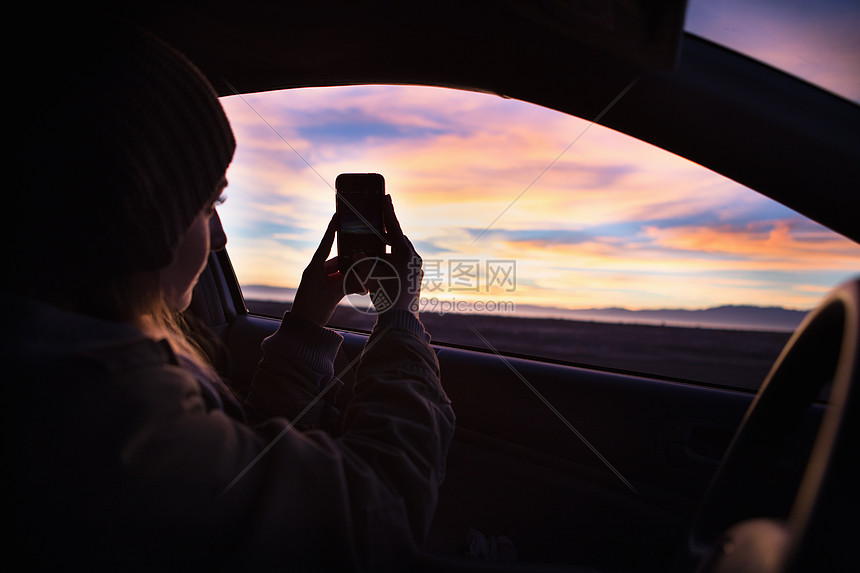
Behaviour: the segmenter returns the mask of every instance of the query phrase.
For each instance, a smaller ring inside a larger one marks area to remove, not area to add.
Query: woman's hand
[[[331,250],[338,225],[337,214],[331,220],[319,246],[313,256],[311,261],[304,271],[292,305],[291,312],[321,325],[327,324],[340,300],[349,292],[361,292],[361,290],[352,291],[345,288],[343,275],[338,271],[337,256],[326,260]],[[360,284],[356,289],[361,289]]]
[[[366,259],[356,262],[355,271],[348,272],[348,281],[338,270],[337,257],[326,259],[331,250],[338,225],[336,214],[331,220],[323,238],[310,263],[303,272],[302,279],[294,299],[291,312],[322,325],[327,324],[340,300],[348,294],[371,292],[371,299],[379,313],[395,308],[407,310],[417,316],[421,282],[423,278],[422,261],[409,240],[404,234],[396,217],[390,195],[386,195],[383,211],[387,238],[392,252],[381,262],[374,259]]]
[[[380,279],[376,281],[369,281],[368,286],[371,292],[371,298],[378,312],[384,312],[392,307],[407,310],[418,316],[418,306],[421,284],[423,277],[422,260],[415,250],[412,244],[404,234],[396,217],[390,195],[386,195],[383,211],[386,229],[387,239],[391,247],[391,254],[385,258],[395,272],[395,277]]]

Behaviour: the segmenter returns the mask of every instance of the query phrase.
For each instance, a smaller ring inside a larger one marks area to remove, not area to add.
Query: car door
[[[699,502],[736,427],[753,398],[752,391],[731,390],[636,374],[546,361],[445,344],[435,344],[445,388],[455,407],[458,428],[449,453],[447,472],[427,548],[433,555],[450,558],[472,557],[641,571],[663,571],[685,561],[687,533]],[[226,252],[214,255],[196,290],[193,310],[222,338],[231,362],[223,367],[229,381],[239,393],[249,385],[260,357],[260,342],[278,327],[278,319],[249,313],[234,277]],[[339,328],[345,339],[334,368],[345,384],[339,399],[348,399],[355,366],[368,335]],[[811,412],[806,423],[812,428],[821,412]]]
[[[661,571],[685,559],[687,535],[698,505],[758,387],[804,312],[764,306],[756,293],[778,296],[780,282],[792,280],[792,260],[815,258],[823,273],[848,274],[858,246],[745,189],[670,154],[580,120],[488,96],[451,90],[376,87],[292,91],[224,98],[240,143],[221,215],[229,237],[227,251],[214,255],[195,295],[195,308],[225,343],[223,374],[240,394],[248,389],[260,357],[260,342],[276,329],[302,270],[301,248],[309,255],[317,238],[300,219],[310,213],[322,222],[335,202],[325,177],[330,159],[347,152],[356,166],[379,164],[391,153],[410,166],[409,147],[432,162],[434,171],[409,179],[394,167],[388,186],[407,229],[425,260],[420,313],[438,354],[444,386],[458,415],[456,433],[428,547],[432,554],[612,568]],[[539,290],[533,278],[548,276],[553,287],[539,291],[563,297],[585,294],[584,304],[639,290],[661,303],[714,304],[710,310],[634,311],[614,308],[566,310],[527,296]],[[330,325],[345,336],[334,370],[346,384],[338,399],[348,401],[354,368],[373,322],[373,313],[350,299],[337,310]],[[519,190],[498,182],[516,171],[486,151],[489,144],[500,158],[535,157],[523,163],[541,176]],[[420,197],[446,185],[472,204],[471,211]],[[568,201],[568,209],[538,212],[527,200]],[[563,145],[566,137],[578,143],[570,157],[555,156],[545,141]],[[804,252],[795,227],[832,252]],[[482,189],[513,191],[503,203],[481,202]],[[768,283],[747,269],[771,263],[779,280]],[[759,304],[748,307],[717,306],[740,292]],[[534,213],[541,213],[540,230],[510,229],[518,216],[535,226]],[[396,119],[374,115],[373,100]],[[429,179],[434,188],[415,189],[421,176]],[[444,241],[459,234],[467,238],[454,247]],[[784,229],[790,249],[774,241]],[[490,245],[487,251],[468,250],[482,240]],[[802,300],[810,307],[819,296],[813,293]],[[463,233],[477,218],[483,227]],[[806,423],[814,424],[820,412],[811,412]],[[590,218],[575,226],[580,210]]]

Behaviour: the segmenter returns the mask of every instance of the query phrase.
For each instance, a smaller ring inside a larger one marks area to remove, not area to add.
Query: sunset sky
[[[489,95],[422,87],[369,86],[295,90],[222,98],[238,141],[237,153],[228,174],[227,202],[218,209],[229,237],[228,250],[241,283],[295,287],[334,210],[334,179],[341,172],[382,172],[403,227],[425,261],[425,297],[510,301],[556,307],[701,308],[727,304],[748,304],[805,309],[812,307],[831,287],[860,271],[860,247],[762,196],[690,162],[600,126],[533,105]],[[515,286],[486,274],[487,263],[515,260]],[[456,267],[482,269],[459,283],[450,271]],[[856,75],[840,87],[851,98],[860,98]],[[718,18],[705,19],[692,3],[691,20],[718,23]]]

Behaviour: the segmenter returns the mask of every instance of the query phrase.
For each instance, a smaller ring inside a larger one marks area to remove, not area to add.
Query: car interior
[[[757,392],[636,372],[513,355],[435,342],[444,385],[457,414],[457,429],[430,536],[415,570],[584,571],[793,571],[850,569],[857,496],[849,487],[860,479],[852,453],[857,452],[860,409],[857,384],[860,343],[860,283],[854,280],[828,294],[795,332]],[[604,125],[696,162],[781,203],[855,242],[859,241],[860,109],[855,103],[684,30],[686,1],[441,1],[432,3],[233,1],[218,2],[150,2],[131,5],[124,14],[181,50],[208,76],[221,97],[303,87],[381,84],[435,86],[497,95],[529,102]],[[229,247],[214,254],[196,289],[191,312],[218,336],[226,358],[221,367],[239,392],[250,383],[260,357],[260,342],[277,328],[278,320],[249,312],[231,263]],[[368,333],[343,329],[344,341],[335,370],[347,385]],[[496,551],[478,558],[469,547],[484,541]],[[623,105],[607,106],[623,93]]]

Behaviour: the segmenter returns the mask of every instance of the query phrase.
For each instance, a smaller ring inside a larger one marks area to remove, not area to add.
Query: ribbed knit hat
[[[180,53],[147,33],[130,26],[113,24],[51,32],[38,57],[28,61],[15,88],[21,104],[17,142],[20,157],[13,167],[19,171],[13,198],[12,244],[15,280],[40,282],[50,278],[74,288],[125,273],[161,269],[170,263],[180,240],[200,210],[216,198],[216,188],[232,159],[236,141],[214,90],[202,73]]]

